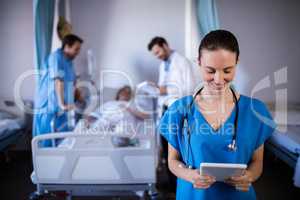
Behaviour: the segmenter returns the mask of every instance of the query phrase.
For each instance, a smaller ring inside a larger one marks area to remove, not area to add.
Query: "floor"
[[[0,172],[1,199],[8,200],[23,200],[28,199],[29,194],[35,190],[35,186],[31,183],[30,176],[32,168],[30,152],[10,152],[9,157],[11,158],[10,162],[4,162],[3,155],[1,155]],[[254,184],[257,194],[258,199],[269,200],[279,200],[300,199],[300,189],[293,186],[292,182],[293,170],[286,165],[281,161],[275,158],[268,152],[265,153],[264,173],[261,178]],[[160,193],[161,199],[172,200],[170,199],[175,199],[172,186],[167,181],[166,173],[165,169],[161,169],[158,175],[158,183],[157,187]],[[122,200],[134,200],[140,198],[134,195],[129,195],[131,196],[113,197],[74,198],[74,200],[104,200],[102,199],[113,200],[119,199]],[[54,200],[65,199],[58,196],[48,196],[43,199],[45,200]],[[64,196],[61,193],[60,196]]]

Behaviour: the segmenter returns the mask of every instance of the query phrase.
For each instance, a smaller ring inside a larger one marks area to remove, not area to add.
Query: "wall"
[[[157,35],[163,36],[168,40],[171,47],[177,50],[181,53],[184,53],[184,20],[185,2],[182,0],[129,0],[90,0],[85,3],[80,0],[71,0],[71,18],[75,33],[81,36],[85,41],[81,54],[76,62],[77,66],[77,71],[81,73],[86,71],[87,62],[86,59],[86,49],[92,49],[95,55],[97,62],[97,74],[101,70],[107,69],[116,70],[120,70],[128,75],[134,84],[144,80],[148,80],[157,81],[159,61],[154,58],[147,49],[147,45],[151,38]],[[118,87],[126,82],[117,78],[115,83],[107,82],[106,84],[112,85]]]
[[[21,74],[27,70],[33,69],[33,17],[32,10],[33,12],[32,0],[0,0],[0,62],[0,97],[11,98],[13,97],[13,92],[14,84],[16,80]],[[32,99],[34,92],[34,78],[29,78],[24,81],[21,89],[23,98],[27,98]]]
[[[267,101],[274,100],[274,90],[288,88],[288,100],[291,102],[300,102],[299,84],[299,77],[300,69],[299,65],[300,45],[300,38],[298,35],[300,28],[299,24],[300,14],[299,10],[300,6],[300,1],[294,0],[285,1],[283,0],[267,0],[263,1],[257,0],[248,1],[244,0],[232,0],[228,1],[218,1],[218,6],[220,22],[222,28],[230,30],[235,33],[239,40],[241,52],[239,75],[238,81],[244,93],[249,94],[258,81],[262,80],[264,77],[269,76],[272,82],[271,88],[262,90],[254,95]],[[273,73],[286,65],[288,68],[288,84],[274,85],[274,78]]]
[[[86,70],[86,49],[93,49],[97,60],[97,71],[105,69],[119,69],[128,73],[135,83],[144,80],[157,80],[159,62],[147,51],[146,47],[150,39],[155,35],[161,35],[166,37],[172,47],[184,54],[184,40],[185,0],[91,0],[87,1],[77,0],[71,0],[71,17],[75,32],[85,39],[82,53],[76,61],[76,66],[79,74]],[[231,30],[237,35],[240,43],[241,51],[238,79],[239,86],[244,94],[250,94],[255,84],[264,77],[270,75],[273,82],[273,72],[288,65],[288,83],[277,86],[272,85],[271,89],[263,90],[255,95],[268,101],[274,99],[274,89],[288,88],[288,101],[300,102],[300,96],[298,83],[300,70],[298,65],[300,52],[299,22],[298,24],[300,3],[296,0],[267,0],[263,1],[255,0],[249,1],[231,0],[229,1],[218,1],[218,5],[221,27]],[[0,97],[12,97],[14,83],[18,76],[24,72],[33,68],[33,29],[32,0],[0,0],[0,83]],[[27,79],[22,86],[22,93],[25,98],[33,98],[34,79]]]

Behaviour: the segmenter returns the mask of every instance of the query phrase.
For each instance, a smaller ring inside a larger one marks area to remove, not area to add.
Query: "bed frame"
[[[110,196],[114,195],[121,196],[124,192],[126,194],[139,191],[144,191],[144,196],[153,199],[158,199],[158,194],[156,188],[156,170],[158,163],[158,147],[157,149],[158,140],[156,127],[157,119],[157,114],[156,110],[157,104],[157,96],[153,95],[148,95],[153,105],[153,115],[151,119],[154,127],[150,134],[147,135],[139,134],[138,138],[142,141],[147,141],[144,146],[115,148],[111,146],[107,146],[103,149],[100,145],[89,148],[80,148],[86,146],[79,144],[82,139],[91,141],[99,139],[103,139],[103,135],[95,134],[57,133],[42,135],[35,137],[32,141],[32,151],[34,172],[36,173],[34,182],[37,186],[37,191],[30,195],[31,200],[39,199],[48,192],[59,191],[64,191],[68,194],[67,199],[71,200],[73,196]],[[54,145],[54,140],[61,139],[69,139],[75,138],[74,148],[40,148],[39,143],[45,140],[52,140]],[[89,168],[89,172],[81,170],[89,165],[85,164],[90,162],[89,166],[99,166],[96,169]],[[110,138],[108,137],[104,145],[109,143]],[[101,166],[104,166],[102,174],[100,170]],[[52,163],[54,167],[49,167]],[[59,163],[60,168],[56,168]],[[113,133],[109,133],[108,135],[113,135]]]
[[[139,191],[147,191],[154,200],[157,195],[155,187],[156,179],[157,154],[156,139],[152,134],[152,139],[144,137],[138,137],[142,141],[150,141],[139,147],[121,147],[117,148],[108,145],[110,140],[110,136],[104,136],[92,134],[58,133],[38,136],[32,140],[33,165],[35,173],[33,179],[37,186],[37,191],[29,199],[39,199],[48,192],[59,191],[66,191],[68,194],[68,200],[72,199],[72,196],[105,196],[110,195],[118,191],[126,192]],[[39,146],[39,142],[46,140],[57,140],[59,139],[68,139],[72,141],[70,145],[45,148]],[[95,143],[88,147],[86,144],[99,140],[103,141],[103,143]]]

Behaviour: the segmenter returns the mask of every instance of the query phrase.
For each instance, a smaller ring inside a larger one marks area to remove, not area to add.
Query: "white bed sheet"
[[[22,128],[23,126],[23,121],[21,119],[17,118],[18,119],[4,119],[0,120],[0,140],[7,137],[11,134],[14,134],[14,131]]]

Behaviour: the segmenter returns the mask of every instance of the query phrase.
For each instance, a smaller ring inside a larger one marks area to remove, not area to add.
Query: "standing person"
[[[177,178],[177,189],[176,200],[227,199],[233,199],[252,200],[256,199],[256,195],[252,183],[256,181],[262,173],[263,169],[263,161],[264,143],[268,137],[270,137],[276,126],[265,104],[259,100],[242,95],[230,87],[230,83],[235,78],[236,66],[239,59],[239,48],[237,39],[233,34],[225,30],[216,30],[207,34],[200,43],[198,60],[204,86],[196,92],[194,96],[183,97],[172,104],[168,109],[161,120],[159,130],[168,142],[168,158],[169,168]],[[223,182],[216,182],[215,177],[199,173],[199,168],[200,164],[205,162],[218,163],[233,163],[246,164],[247,168],[242,176],[233,176]]]
[[[176,99],[187,95],[191,95],[195,87],[195,81],[192,64],[190,63],[188,59],[178,53],[170,48],[167,42],[164,38],[160,37],[154,37],[148,45],[148,50],[152,52],[152,54],[162,61],[159,67],[159,75],[158,86],[160,90],[160,95],[167,95],[173,99]]]
[[[62,47],[56,50],[56,51],[49,55],[40,72],[40,78],[37,87],[37,91],[35,99],[35,108],[34,119],[33,136],[35,136],[52,132],[51,128],[51,124],[54,123],[54,129],[59,132],[69,130],[67,123],[67,111],[74,109],[74,86],[76,77],[72,61],[79,53],[83,40],[77,36],[72,34],[69,34],[62,39]],[[47,141],[42,145],[47,146],[51,144]],[[64,114],[59,115],[60,111]]]

